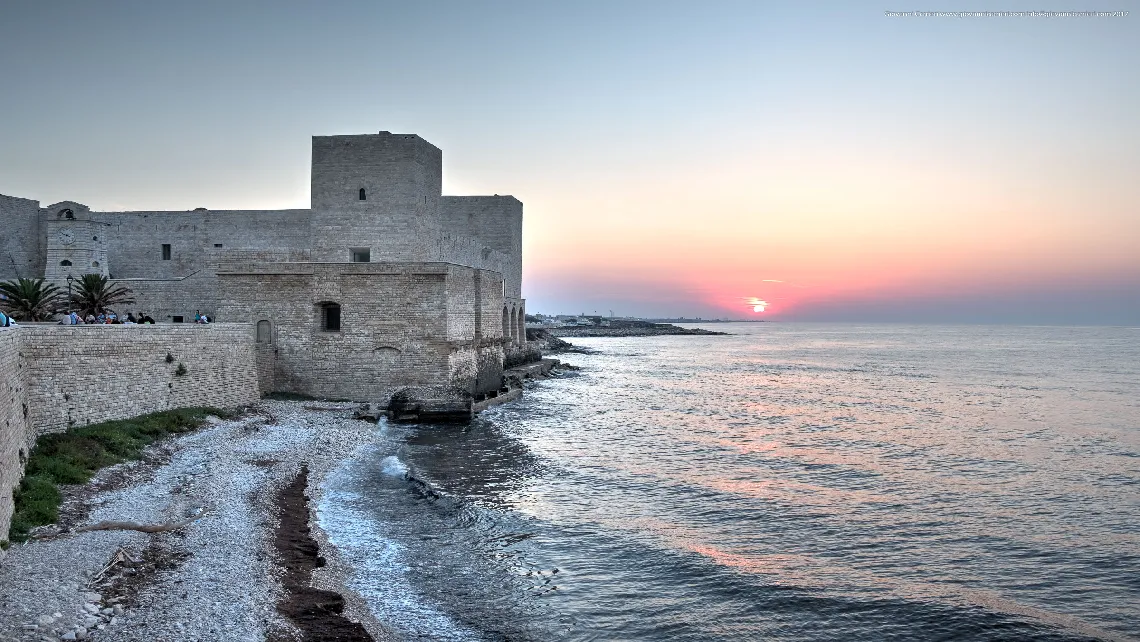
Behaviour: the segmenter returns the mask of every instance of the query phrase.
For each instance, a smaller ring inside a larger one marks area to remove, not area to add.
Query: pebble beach
[[[214,641],[299,640],[306,634],[277,608],[285,596],[281,558],[275,546],[275,532],[281,522],[281,493],[306,467],[310,535],[320,550],[320,564],[311,575],[312,586],[343,595],[343,618],[361,625],[375,641],[394,639],[358,598],[343,588],[348,572],[312,517],[324,478],[345,458],[374,440],[377,424],[350,419],[354,404],[265,400],[231,421],[212,418],[201,430],[151,446],[143,460],[103,469],[89,484],[65,488],[60,523],[38,530],[33,541],[12,547],[0,561],[0,640]],[[77,530],[103,521],[169,525],[202,515],[196,520],[169,532],[146,533],[133,530]]]

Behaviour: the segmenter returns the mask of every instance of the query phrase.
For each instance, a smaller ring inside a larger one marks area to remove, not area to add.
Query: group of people
[[[89,313],[85,316],[75,312],[65,313],[58,325],[113,324],[129,325],[142,324],[155,324],[155,320],[149,315],[145,313],[128,313],[124,318],[111,310],[97,315]],[[0,328],[17,327],[16,322],[8,315],[0,310]],[[199,311],[194,316],[194,324],[206,324],[211,323],[211,319]],[[176,322],[182,319],[176,317]]]
[[[140,312],[137,316],[133,313],[128,313],[125,318],[118,315],[114,311],[110,311],[97,315],[88,313],[85,317],[75,312],[67,313],[60,322],[61,325],[100,324],[121,324],[125,325],[142,324],[155,324],[154,319],[148,315]]]

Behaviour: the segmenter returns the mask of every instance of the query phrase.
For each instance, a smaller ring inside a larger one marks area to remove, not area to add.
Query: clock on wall
[[[65,245],[71,245],[74,241],[74,237],[73,232],[69,229],[64,229],[58,233],[57,237],[60,242]]]

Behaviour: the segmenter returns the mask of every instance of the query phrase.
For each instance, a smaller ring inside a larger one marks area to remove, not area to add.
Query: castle
[[[470,409],[472,401],[495,395],[501,386],[504,359],[525,345],[521,271],[522,202],[510,196],[442,196],[442,151],[417,135],[383,133],[312,137],[311,209],[265,211],[224,210],[97,212],[69,200],[42,208],[35,200],[0,196],[0,279],[42,277],[66,290],[68,277],[97,272],[130,289],[136,301],[129,310],[146,312],[161,323],[188,323],[198,311],[218,321],[248,323],[257,349],[260,389],[339,399],[383,402],[394,397],[406,406]]]

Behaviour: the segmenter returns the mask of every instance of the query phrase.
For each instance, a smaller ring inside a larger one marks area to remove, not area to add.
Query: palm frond
[[[10,316],[20,321],[41,321],[50,320],[59,309],[61,301],[61,293],[56,285],[46,282],[42,279],[19,278],[0,283],[0,305]]]

